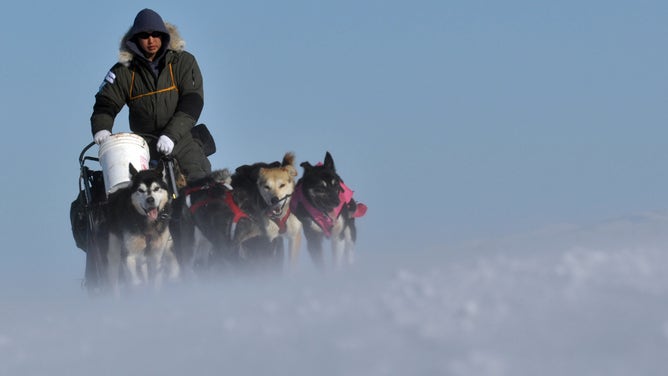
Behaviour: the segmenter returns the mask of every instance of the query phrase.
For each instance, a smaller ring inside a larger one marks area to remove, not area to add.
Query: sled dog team
[[[146,285],[160,286],[164,280],[176,280],[220,273],[236,273],[251,270],[280,271],[283,266],[286,242],[289,266],[295,266],[298,260],[303,232],[311,259],[318,268],[326,268],[322,245],[327,238],[331,243],[333,266],[340,267],[353,262],[356,237],[355,218],[365,214],[367,206],[354,200],[352,190],[346,186],[336,170],[332,156],[327,152],[323,162],[312,166],[309,162],[300,163],[304,173],[298,180],[293,153],[287,152],[281,161],[240,166],[232,173],[225,169],[216,171],[202,179],[186,184],[181,180],[177,197],[173,198],[166,181],[162,162],[155,168],[138,171],[130,164],[128,168],[131,184],[108,195],[107,208],[108,247],[106,251],[105,271],[110,290],[118,292],[121,285],[137,286]]]

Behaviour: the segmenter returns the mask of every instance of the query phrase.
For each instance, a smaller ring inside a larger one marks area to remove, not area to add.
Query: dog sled
[[[105,161],[100,159],[105,157],[102,148],[95,148],[96,143],[92,142],[83,148],[79,155],[79,180],[77,198],[71,203],[70,217],[73,236],[77,247],[86,253],[84,277],[82,285],[90,294],[95,295],[103,291],[108,278],[105,274],[106,261],[106,254],[108,245],[107,202],[107,194],[115,185],[111,180],[119,179],[107,169],[105,178]],[[201,124],[193,128],[192,134],[201,144],[206,155],[212,155],[215,151],[215,144],[205,125]],[[174,198],[178,197],[177,178],[174,161],[170,156],[163,156],[161,159],[164,166],[170,194]],[[157,139],[151,135],[125,133],[117,134],[142,140],[147,139]],[[139,163],[138,168],[148,168],[150,156],[146,154],[146,164]],[[127,175],[128,166],[126,161],[122,170]]]

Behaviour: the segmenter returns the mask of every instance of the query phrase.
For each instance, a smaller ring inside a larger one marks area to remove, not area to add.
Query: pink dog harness
[[[353,191],[342,182],[340,184],[342,190],[339,194],[339,205],[328,213],[325,213],[313,206],[305,197],[300,183],[295,188],[290,205],[290,209],[294,212],[299,204],[301,203],[312,218],[321,228],[327,237],[331,237],[331,231],[334,225],[334,221],[340,214],[344,205],[351,203],[353,196]],[[366,205],[357,202],[357,208],[352,217],[361,217],[366,213],[367,209]]]

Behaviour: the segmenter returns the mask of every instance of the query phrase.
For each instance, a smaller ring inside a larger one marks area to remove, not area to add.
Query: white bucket
[[[132,164],[137,171],[148,169],[150,154],[148,145],[142,137],[131,133],[117,133],[110,136],[100,145],[98,154],[100,164],[102,168],[106,192],[109,194],[122,187],[127,186],[131,179],[129,171],[129,164]]]

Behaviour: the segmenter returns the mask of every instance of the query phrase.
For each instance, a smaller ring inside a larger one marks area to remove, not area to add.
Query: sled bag
[[[93,230],[89,221],[89,213],[91,213],[96,224],[100,222],[101,215],[101,203],[106,200],[106,194],[102,171],[91,171],[86,183],[90,186],[92,203],[87,203],[84,189],[80,191],[75,200],[71,203],[70,212],[71,227],[74,240],[77,247],[87,253]]]
[[[191,129],[191,133],[193,138],[200,144],[204,152],[207,157],[215,153],[216,151],[216,147],[215,142],[213,138],[205,124],[198,124]]]
[[[77,247],[85,252],[87,249],[88,229],[89,231],[88,218],[86,214],[86,203],[84,191],[80,191],[80,192],[76,199],[71,203],[70,214],[72,233]]]

